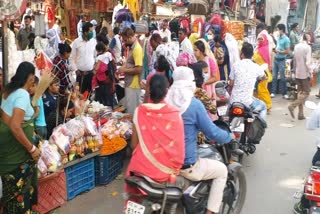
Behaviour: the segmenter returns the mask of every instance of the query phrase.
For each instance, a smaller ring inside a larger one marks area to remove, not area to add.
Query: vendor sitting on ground
[[[68,103],[67,99],[63,97],[60,97],[59,104],[59,110],[58,115],[56,111],[51,112],[48,118],[47,119],[47,123],[48,137],[50,137],[55,127],[56,127],[61,124],[62,124],[67,121],[72,117],[74,110],[74,105],[72,101],[71,101]],[[64,120],[65,117],[65,122]]]

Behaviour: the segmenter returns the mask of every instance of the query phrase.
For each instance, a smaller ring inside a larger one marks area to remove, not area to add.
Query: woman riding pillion
[[[218,161],[204,158],[198,158],[197,151],[197,137],[199,131],[203,132],[209,139],[221,143],[227,143],[232,140],[232,136],[227,132],[220,129],[215,125],[212,122],[207,113],[205,108],[201,102],[194,97],[194,93],[196,88],[193,71],[187,67],[179,67],[174,70],[173,77],[174,81],[168,92],[166,100],[167,103],[176,107],[179,109],[183,119],[185,136],[185,156],[184,163],[182,167],[180,175],[192,181],[208,180],[213,179],[207,206],[207,214],[213,214],[219,212],[221,204],[228,173],[227,168],[223,163]]]

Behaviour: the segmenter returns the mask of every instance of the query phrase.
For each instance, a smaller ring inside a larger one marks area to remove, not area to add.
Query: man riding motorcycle
[[[187,67],[182,66],[175,69],[173,76],[174,81],[168,92],[166,100],[167,103],[178,108],[181,112],[184,123],[185,139],[185,160],[180,173],[184,177],[192,181],[208,180],[213,179],[207,206],[207,214],[211,214],[218,213],[220,208],[228,172],[226,166],[221,162],[204,158],[198,158],[197,149],[197,137],[199,131],[203,132],[209,139],[221,143],[227,143],[232,140],[232,136],[227,132],[222,130],[212,123],[202,103],[194,97],[194,92],[196,88],[195,84],[193,71]]]
[[[248,107],[253,111],[260,112],[260,116],[264,119],[266,118],[267,110],[266,104],[260,100],[254,97],[253,96],[254,87],[257,80],[257,78],[263,79],[265,76],[264,69],[252,61],[253,51],[253,46],[245,41],[241,50],[241,61],[237,62],[234,66],[234,68],[230,74],[230,89],[231,91],[230,104],[237,102],[242,103]]]

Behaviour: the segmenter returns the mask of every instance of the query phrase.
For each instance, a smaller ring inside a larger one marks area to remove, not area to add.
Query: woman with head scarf
[[[46,48],[45,47],[44,52],[52,61],[55,57],[59,51],[58,44],[59,46],[60,40],[60,39],[56,31],[57,30],[51,29],[46,32],[46,36],[48,40],[48,44]]]
[[[213,99],[215,99],[215,92],[214,83],[220,80],[220,77],[218,67],[216,63],[213,55],[208,44],[205,40],[201,39],[194,44],[194,53],[198,61],[205,61],[209,66],[209,67],[208,71],[203,73],[204,77],[204,83],[203,87],[207,92],[209,96]]]
[[[170,65],[172,71],[174,70],[176,66],[175,59],[174,59],[169,47],[167,44],[163,44],[163,41],[160,35],[161,34],[155,33],[151,36],[150,40],[150,44],[153,49],[153,52],[151,60],[151,67],[149,68],[151,73],[154,73],[156,69],[155,70],[155,65],[159,56],[162,55],[166,58]]]
[[[176,60],[176,66],[178,67],[183,66],[188,67],[190,65],[195,63],[196,62],[192,56],[188,53],[186,52],[184,52],[179,54]]]
[[[269,42],[267,37],[265,34],[261,34],[258,38],[258,46],[256,52],[254,53],[253,60],[259,65],[267,64],[268,65],[266,70],[265,71],[267,77],[269,77],[265,80],[258,80],[255,93],[255,97],[256,97],[264,102],[267,106],[268,112],[270,112],[272,106],[272,102],[270,94],[268,90],[268,83],[272,82],[272,75],[270,71],[271,66],[270,59],[269,46]]]
[[[184,161],[185,150],[184,139],[184,130],[183,121],[180,113],[178,109],[164,102],[164,99],[168,91],[169,84],[166,77],[162,75],[156,74],[150,79],[150,98],[151,102],[143,104],[136,108],[133,118],[133,123],[132,146],[134,150],[127,171],[127,177],[133,171],[143,174],[158,182],[174,182],[175,178],[179,173]],[[126,187],[126,190],[130,192],[132,190]]]
[[[233,68],[234,64],[238,61],[240,61],[240,53],[238,45],[238,43],[232,34],[228,33],[226,33],[225,42],[226,45],[229,53],[230,72],[230,73],[233,72]]]
[[[214,38],[214,46],[213,53],[217,61],[218,67],[219,65],[220,79],[223,80],[228,80],[228,77],[230,73],[229,62],[229,55],[228,50],[222,38],[218,35],[217,34]]]
[[[227,174],[228,174],[226,166],[221,162],[215,160],[199,158],[197,154],[197,139],[199,131],[203,132],[206,137],[219,143],[225,144],[231,141],[231,135],[227,132],[220,129],[213,123],[206,112],[206,110],[202,103],[193,96],[196,89],[195,78],[192,69],[182,66],[181,67],[177,67],[173,74],[174,81],[169,90],[165,101],[170,105],[174,106],[179,109],[184,122],[185,144],[185,158],[180,175],[193,181],[209,180],[213,178],[212,187],[210,190],[207,208],[207,213],[210,214],[219,212],[220,207],[222,200],[223,193],[227,178]]]

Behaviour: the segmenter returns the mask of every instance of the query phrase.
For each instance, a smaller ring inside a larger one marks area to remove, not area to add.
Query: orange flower
[[[17,201],[20,203],[23,202],[23,198],[24,199],[22,195],[20,195],[17,197]]]

